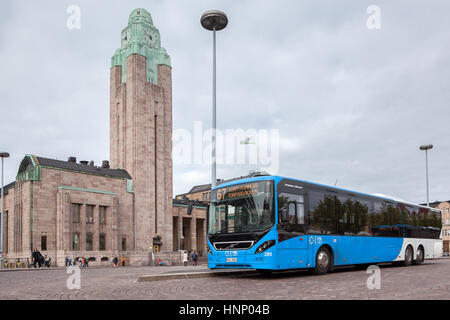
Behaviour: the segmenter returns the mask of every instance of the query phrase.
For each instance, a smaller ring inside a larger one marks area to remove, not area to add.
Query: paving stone
[[[368,290],[366,283],[371,274],[353,268],[341,269],[329,274],[317,276],[305,271],[258,275],[253,274],[238,276],[220,275],[213,277],[187,279],[183,278],[148,282],[136,282],[139,276],[146,275],[207,270],[206,266],[146,267],[100,268],[89,268],[81,269],[81,289],[68,290],[66,286],[67,278],[72,274],[67,274],[65,269],[35,270],[16,272],[0,272],[0,299],[147,299],[206,300],[255,299],[266,300],[283,299],[292,300],[317,299],[448,299],[450,295],[450,272],[450,259],[427,260],[423,265],[406,267],[381,266],[381,289]]]

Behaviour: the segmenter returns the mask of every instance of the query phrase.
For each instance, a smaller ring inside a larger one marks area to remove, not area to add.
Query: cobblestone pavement
[[[66,284],[67,278],[72,274],[67,274],[65,269],[50,269],[4,272],[0,272],[0,299],[177,299],[201,300],[206,299],[238,299],[293,299],[297,300],[308,299],[450,299],[450,259],[440,259],[436,260],[427,260],[423,265],[406,267],[381,266],[381,289],[368,290],[366,281],[370,275],[364,270],[357,270],[353,268],[339,269],[332,273],[321,276],[317,276],[305,271],[266,275],[252,275],[230,276],[220,275],[212,277],[187,279],[178,279],[144,282],[136,282],[137,277],[143,275],[177,272],[182,271],[206,270],[206,266],[188,267],[137,267],[111,268],[90,268],[81,270],[81,289],[67,289]]]

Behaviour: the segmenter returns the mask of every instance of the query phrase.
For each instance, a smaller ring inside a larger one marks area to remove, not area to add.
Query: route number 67
[[[217,192],[217,200],[222,200],[224,198],[226,191],[226,189],[218,189]]]

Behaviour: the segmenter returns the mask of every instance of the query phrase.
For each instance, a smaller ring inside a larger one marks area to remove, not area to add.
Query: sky
[[[120,45],[120,32],[127,24],[129,15],[134,8],[148,9],[161,35],[161,43],[171,57],[173,84],[173,130],[193,132],[196,123],[202,123],[205,130],[211,126],[212,76],[212,33],[201,28],[200,17],[205,10],[218,9],[226,13],[229,20],[227,28],[217,33],[217,125],[219,130],[235,129],[274,130],[278,132],[278,165],[271,173],[363,192],[388,194],[416,203],[426,203],[425,155],[418,146],[431,143],[435,147],[428,152],[430,201],[450,200],[450,31],[450,1],[400,1],[375,0],[346,1],[251,0],[235,1],[129,0],[125,1],[101,0],[42,1],[2,0],[0,6],[0,149],[11,154],[4,164],[5,184],[14,180],[21,160],[26,153],[65,161],[70,155],[99,164],[109,158],[109,87],[111,58]],[[210,163],[181,163],[175,160],[173,176],[174,195],[187,192],[193,185],[210,183]],[[247,174],[256,165],[249,163],[218,164],[217,177],[226,179]],[[72,4],[80,7],[80,29],[68,29],[67,21],[71,15],[67,10]],[[377,15],[367,8],[376,5]]]

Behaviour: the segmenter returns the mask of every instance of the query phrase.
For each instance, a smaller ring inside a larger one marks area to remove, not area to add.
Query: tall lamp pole
[[[426,165],[426,184],[427,202],[427,206],[429,206],[429,190],[428,173],[428,158],[427,154],[428,150],[432,149],[433,147],[433,145],[431,144],[427,145],[424,145],[420,146],[419,150],[423,150],[425,151]]]
[[[212,127],[213,131],[212,136],[212,175],[211,188],[214,188],[216,184],[216,31],[220,31],[226,27],[228,23],[228,19],[225,13],[221,11],[217,10],[210,10],[203,13],[200,20],[201,24],[204,28],[208,30],[213,31],[213,90],[212,113]]]
[[[1,202],[0,223],[1,226],[0,231],[0,257],[3,258],[3,243],[4,223],[4,191],[3,164],[4,158],[10,157],[9,153],[5,152],[0,152],[0,156],[2,160],[1,169]],[[3,267],[3,263],[1,263],[1,267]]]

